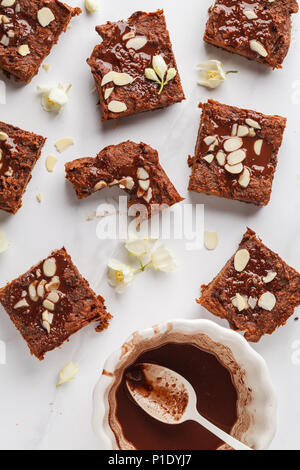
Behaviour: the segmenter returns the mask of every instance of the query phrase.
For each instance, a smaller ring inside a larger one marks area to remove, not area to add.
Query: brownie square
[[[158,152],[149,146],[143,143],[138,144],[128,141],[120,144],[106,147],[98,154],[96,158],[83,158],[75,160],[66,164],[66,177],[74,186],[78,199],[84,198],[106,187],[110,187],[116,185],[123,189],[130,195],[129,206],[136,204],[142,205],[145,209],[145,213],[150,217],[161,210],[183,200],[183,199],[178,193],[159,163]]]
[[[277,155],[281,144],[286,123],[286,119],[279,116],[267,116],[252,110],[242,109],[222,104],[209,99],[208,102],[199,106],[203,109],[194,158],[189,158],[188,162],[192,169],[188,190],[250,203],[260,206],[267,205],[271,197],[273,179],[277,164]]]
[[[136,12],[126,21],[119,21],[115,23],[109,22],[104,25],[95,28],[104,41],[95,47],[91,56],[87,61],[91,68],[95,81],[99,96],[102,113],[102,121],[108,120],[165,107],[185,99],[163,11],[159,10],[153,13]],[[163,60],[168,70],[174,72],[171,79],[166,69],[162,80],[170,79],[161,90],[160,84],[146,77],[146,70],[153,68],[153,58],[159,56],[159,61]]]
[[[72,17],[81,13],[80,8],[72,8],[65,4],[57,0],[5,0],[0,3],[0,67],[6,72],[14,76],[17,81],[21,81],[27,83],[36,75],[41,64],[52,48],[58,41],[60,34],[65,31]]]
[[[248,341],[257,342],[265,334],[272,334],[277,327],[284,325],[295,309],[300,303],[300,274],[289,266],[275,253],[265,246],[252,230],[248,228],[239,246],[238,250],[212,282],[207,285],[203,285],[201,297],[197,302],[217,316],[228,320],[231,328],[235,330],[245,331],[245,337]]]
[[[22,197],[31,178],[32,171],[36,163],[40,156],[42,148],[46,140],[44,137],[28,132],[2,122],[0,122],[0,209],[10,213],[15,214],[22,205]]]
[[[100,322],[95,331],[101,331],[108,327],[110,316],[104,305],[104,299],[100,296],[96,297],[88,283],[80,274],[65,249],[63,248],[52,252],[50,256],[33,267],[17,279],[13,281],[0,290],[0,302],[27,343],[31,353],[42,361],[46,353],[62,345],[72,335],[91,322]]]
[[[239,54],[251,60],[263,63],[273,68],[280,68],[289,48],[291,39],[291,15],[298,12],[298,5],[296,0],[250,0],[246,2],[241,2],[234,0],[215,0],[209,10],[210,14],[206,27],[204,37],[204,41],[233,53]]]

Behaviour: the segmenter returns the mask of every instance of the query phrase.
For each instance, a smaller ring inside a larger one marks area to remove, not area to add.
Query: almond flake
[[[231,165],[235,165],[243,161],[246,157],[246,152],[243,150],[239,149],[228,154],[227,159],[228,164]]]
[[[149,188],[150,184],[150,180],[139,180],[139,182],[138,182],[140,187],[145,191],[147,191]]]
[[[8,46],[9,44],[9,37],[5,34],[4,34],[1,39],[0,43],[4,46]]]
[[[2,0],[1,3],[2,6],[5,7],[9,7],[13,5],[14,5],[15,1],[16,0]]]
[[[250,171],[246,168],[244,168],[243,172],[240,176],[238,182],[239,183],[241,187],[245,188],[248,187],[248,186],[250,182]]]
[[[18,51],[18,53],[22,56],[26,56],[30,54],[30,50],[28,45],[24,44],[24,45],[19,46]]]
[[[53,311],[55,307],[54,303],[49,300],[48,301],[47,299],[43,301],[43,305],[45,309],[52,311]]]
[[[107,186],[107,183],[104,181],[102,180],[97,183],[96,184],[94,187],[94,191],[97,191],[102,189]]]
[[[51,328],[50,329],[50,324],[46,321],[42,321],[42,325],[45,330],[46,330],[48,334],[50,334]]]
[[[209,250],[214,250],[217,246],[219,241],[217,232],[213,232],[205,231],[204,234],[204,241],[205,247]]]
[[[256,14],[253,10],[244,10],[244,12],[243,12],[247,19],[249,20],[258,18]]]
[[[18,302],[14,305],[14,309],[17,309],[25,307],[29,307],[29,305],[26,299],[24,298]]]
[[[237,130],[238,126],[236,123],[234,125],[233,123],[231,135],[234,136],[238,135],[237,134]]]
[[[107,100],[110,96],[114,89],[114,87],[110,87],[106,89],[105,88],[104,95],[104,99]]]
[[[139,50],[143,48],[147,43],[148,42],[146,37],[141,36],[137,36],[129,40],[126,45],[126,48],[129,49],[131,48],[135,50]]]
[[[56,303],[59,301],[59,294],[58,296],[57,292],[50,292],[47,297],[47,299],[55,304]]]
[[[37,289],[36,291],[36,286],[38,282],[38,281],[34,280],[29,286],[28,291],[30,297],[32,301],[36,302],[38,300]]]
[[[254,146],[254,150],[255,154],[259,156],[261,153],[261,152],[263,141],[262,139],[259,139],[255,141]]]
[[[247,136],[249,133],[249,128],[247,126],[239,125],[238,127],[237,136],[242,137]]]
[[[43,7],[38,11],[37,16],[39,22],[42,27],[45,27],[49,25],[55,18],[55,17],[52,11],[47,7]]]
[[[209,154],[205,156],[204,155],[203,160],[204,160],[209,163],[211,163],[213,161],[214,157],[214,156],[213,154]]]
[[[268,56],[268,52],[267,51],[264,47],[259,41],[255,40],[250,40],[250,49],[255,52],[259,54],[259,55],[263,57],[267,57]]]
[[[50,283],[46,284],[45,287],[47,292],[52,292],[50,291],[54,290],[58,289],[60,284],[60,280],[58,276],[54,276],[51,280]]]
[[[42,320],[48,322],[49,318],[49,313],[46,309],[42,314]]]
[[[101,86],[103,86],[112,81],[113,81],[114,73],[116,72],[111,71],[109,72],[103,76],[102,83],[101,81]]]
[[[257,304],[258,299],[256,298],[254,298],[250,296],[248,300],[248,303],[251,308],[251,309],[255,309],[255,308]]]
[[[239,137],[232,137],[226,140],[225,141],[223,146],[224,146],[225,151],[230,152],[236,151],[242,147],[243,143],[242,139]]]
[[[1,131],[0,134],[0,141],[6,141],[9,137],[6,133]]]
[[[247,118],[245,121],[248,126],[253,128],[256,129],[261,129],[261,128],[260,124],[256,121],[250,118]]]
[[[115,85],[120,86],[124,86],[132,83],[135,79],[132,77],[127,73],[122,73],[114,72],[113,75],[113,81]]]
[[[43,271],[45,276],[49,277],[53,277],[55,274],[57,269],[56,262],[55,258],[49,258],[43,262]]]
[[[215,142],[216,140],[216,136],[208,136],[203,139],[205,144],[208,146],[209,146]]]
[[[74,144],[74,142],[72,138],[62,138],[55,143],[55,148],[56,146],[57,151],[61,153]]]
[[[267,275],[264,277],[263,278],[263,282],[265,283],[269,283],[274,280],[277,275],[277,273],[275,272],[269,271]]]
[[[274,307],[276,303],[276,297],[271,292],[267,292],[263,294],[262,294],[258,301],[258,306],[263,309],[269,311],[271,311]]]
[[[249,127],[249,136],[252,137],[256,136],[256,134],[255,129],[251,127],[250,129]]]
[[[50,64],[48,64],[44,63],[43,65],[42,63],[42,68],[46,71],[48,72],[50,69]]]
[[[129,32],[124,35],[123,34],[122,40],[124,41],[135,37],[135,32],[131,31],[132,32]]]
[[[224,166],[226,158],[226,153],[221,150],[220,149],[217,153],[216,158],[220,166]]]
[[[120,183],[123,183],[126,189],[131,190],[133,189],[135,183],[134,182],[133,178],[129,176],[130,177],[126,177],[120,181],[122,182]]]
[[[248,305],[247,298],[246,298],[238,293],[237,293],[235,297],[232,300],[232,304],[240,311],[241,311],[248,308]]]
[[[44,297],[46,281],[45,280],[41,280],[37,288],[37,293],[40,298],[43,298]]]
[[[137,175],[138,179],[143,180],[149,179],[149,173],[143,168],[141,167],[137,169]]]
[[[53,155],[49,155],[46,159],[46,168],[48,172],[53,172],[56,164],[58,160],[58,158],[57,157]]]
[[[125,103],[123,102],[113,100],[108,104],[108,108],[110,112],[115,113],[121,113],[126,111],[127,109],[127,107]]]
[[[150,203],[150,202],[152,198],[152,188],[149,188],[146,194],[146,195],[143,196],[144,200],[148,203]]]
[[[238,174],[242,172],[243,171],[243,167],[242,163],[239,163],[235,165],[231,165],[227,164],[226,163],[225,168],[229,173],[234,174]]]
[[[250,255],[248,250],[246,249],[242,249],[237,251],[234,257],[234,267],[236,271],[241,272],[244,270],[248,263],[250,259]]]

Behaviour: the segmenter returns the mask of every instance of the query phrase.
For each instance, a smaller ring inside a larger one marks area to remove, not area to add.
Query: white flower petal
[[[167,65],[165,61],[162,56],[163,55],[155,55],[152,60],[152,62],[153,68],[160,79],[163,80],[165,75],[167,71]]]
[[[217,60],[209,60],[198,65],[196,70],[200,70],[200,75],[198,81],[198,85],[205,86],[209,88],[215,88],[226,80],[227,76],[222,63]]]
[[[68,93],[70,86],[66,87],[61,84],[55,86],[37,86],[38,91],[41,95],[41,102],[44,109],[49,112],[59,112],[62,108],[69,100]]]
[[[119,293],[123,292],[128,284],[133,280],[134,276],[134,270],[129,266],[118,261],[114,259],[110,259],[108,263],[108,271],[107,275],[108,277],[108,283],[113,287],[117,289],[115,290]]]
[[[155,72],[152,68],[146,68],[145,71],[145,75],[147,79],[157,82],[159,82],[159,79]]]
[[[176,267],[176,261],[175,256],[173,252],[163,245],[162,245],[156,249],[152,254],[151,257],[151,261],[154,268],[154,269],[165,272],[169,272],[173,271]]]
[[[125,246],[126,248],[129,253],[139,258],[145,256],[151,252],[157,241],[158,240],[148,239],[132,239],[126,241]]]
[[[177,73],[176,69],[174,68],[170,68],[167,73],[166,81],[168,82],[176,77]]]
[[[69,382],[73,380],[77,374],[79,369],[78,365],[72,362],[69,362],[69,363],[65,365],[63,369],[60,371],[58,381],[57,383],[57,387],[64,383]]]

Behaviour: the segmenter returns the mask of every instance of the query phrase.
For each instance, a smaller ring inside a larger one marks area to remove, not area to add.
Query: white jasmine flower
[[[139,258],[141,258],[147,255],[151,252],[155,245],[157,241],[158,240],[150,239],[130,239],[126,241],[125,246],[127,250],[130,254]]]
[[[91,13],[98,11],[99,7],[99,0],[85,0],[85,6],[87,11]]]
[[[37,86],[38,90],[41,95],[41,102],[43,107],[45,111],[59,113],[61,110],[69,100],[68,92],[71,86],[72,85],[65,86],[59,83],[57,86]]]
[[[176,261],[174,253],[170,250],[164,245],[161,245],[152,253],[151,258],[151,262],[154,269],[165,272],[169,272],[173,271],[176,267]]]
[[[145,74],[146,78],[155,82],[159,84],[160,86],[158,93],[160,96],[165,86],[168,82],[176,77],[177,73],[176,69],[172,67],[172,68],[168,69],[168,67],[162,55],[155,55],[152,59],[152,68],[145,68]],[[167,72],[167,77],[166,74]],[[166,75],[166,79],[165,78]]]
[[[237,71],[225,71],[223,65],[220,61],[216,60],[209,60],[202,63],[197,66],[197,70],[201,72],[198,80],[198,84],[213,89],[217,87],[227,79],[227,74],[232,73],[237,73]]]
[[[0,253],[1,253],[5,252],[8,248],[9,244],[4,231],[0,228]]]
[[[128,284],[133,280],[135,271],[129,266],[118,261],[119,260],[111,259],[108,263],[108,282],[111,286],[115,288],[117,293],[122,293],[125,289]]]
[[[72,362],[69,362],[69,363],[65,365],[61,371],[60,370],[58,381],[56,387],[60,386],[60,385],[73,380],[77,374],[79,369],[78,365]]]

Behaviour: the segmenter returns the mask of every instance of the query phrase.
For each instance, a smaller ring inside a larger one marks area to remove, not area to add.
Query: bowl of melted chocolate
[[[272,440],[276,430],[276,400],[265,362],[238,333],[220,326],[208,320],[175,320],[135,334],[116,352],[106,361],[102,375],[94,391],[93,425],[102,449],[141,450],[217,450],[226,449],[230,447],[195,421],[189,420],[176,424],[169,424],[154,418],[135,401],[129,388],[146,396],[152,389],[152,384],[146,380],[142,364],[154,364],[171,370],[183,377],[190,383],[196,394],[198,412],[216,426],[254,449],[266,449]],[[162,392],[166,400],[166,392],[174,402],[171,406],[180,409],[181,403],[167,390]]]

